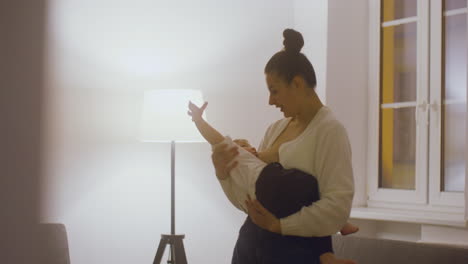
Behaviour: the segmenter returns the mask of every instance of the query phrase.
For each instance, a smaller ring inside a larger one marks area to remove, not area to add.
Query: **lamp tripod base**
[[[161,238],[153,264],[160,264],[167,244],[170,248],[168,264],[187,264],[186,256],[183,244],[183,239],[186,235],[166,235],[162,234]]]

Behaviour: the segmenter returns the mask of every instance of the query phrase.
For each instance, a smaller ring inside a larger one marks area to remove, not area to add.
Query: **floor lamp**
[[[198,105],[202,105],[204,103],[201,92],[196,90],[182,89],[157,89],[155,90],[149,90],[144,92],[144,97],[141,118],[140,140],[146,142],[171,142],[171,234],[161,234],[161,239],[157,249],[155,258],[153,263],[158,264],[160,263],[167,245],[169,245],[169,259],[167,263],[178,264],[186,264],[187,260],[183,244],[183,239],[186,235],[177,235],[175,232],[175,142],[206,142],[200,134],[191,120],[191,117],[187,114],[189,100]]]

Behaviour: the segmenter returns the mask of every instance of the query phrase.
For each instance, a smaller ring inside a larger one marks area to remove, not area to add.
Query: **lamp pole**
[[[160,264],[166,246],[169,245],[169,260],[166,262],[169,264],[187,264],[187,261],[183,244],[183,239],[186,235],[176,235],[175,232],[175,142],[173,139],[171,142],[171,235],[162,235],[153,263],[154,264]]]
[[[175,228],[175,142],[205,142],[203,138],[192,123],[186,111],[189,102],[203,103],[203,97],[201,91],[190,89],[153,89],[144,92],[140,124],[140,140],[148,142],[162,142],[166,143],[171,142],[171,217],[171,229],[170,234],[162,234],[160,242],[153,263],[160,264],[167,245],[171,248],[169,254],[170,260],[166,263],[177,264],[187,264],[183,240],[186,235],[180,234],[176,235]]]
[[[175,142],[173,139],[171,142],[171,235],[175,235]]]

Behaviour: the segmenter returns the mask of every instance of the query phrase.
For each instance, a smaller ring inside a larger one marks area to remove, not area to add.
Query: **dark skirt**
[[[232,264],[281,264],[286,263],[303,264],[320,264],[319,256],[326,252],[332,252],[331,236],[321,237],[309,237],[285,236],[267,231],[257,226],[247,217],[239,232],[239,236],[233,253]],[[311,175],[296,169],[284,169],[280,163],[270,163],[262,171],[256,183],[256,193],[257,199],[261,204],[278,218],[283,218],[298,211],[304,206],[308,206],[319,199],[318,183],[315,177]]]

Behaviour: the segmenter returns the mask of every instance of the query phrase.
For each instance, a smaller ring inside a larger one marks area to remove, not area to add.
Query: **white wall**
[[[302,52],[306,55],[313,65],[316,73],[317,83],[316,91],[322,102],[326,103],[327,71],[327,55],[328,21],[328,0],[317,0],[313,1],[307,0],[296,0],[294,3],[294,28],[303,34],[305,42]]]
[[[337,117],[343,124],[347,130],[352,149],[355,184],[355,190],[354,205],[364,205],[366,201],[366,181],[367,125],[367,94],[368,44],[368,17],[367,0],[355,0],[351,1],[329,0],[328,5],[328,30],[327,53],[327,85],[326,94],[327,104],[334,112]]]
[[[46,179],[42,189],[44,205],[43,221],[62,222],[67,226],[72,263],[148,263],[152,261],[161,234],[170,232],[170,144],[139,143],[136,139],[143,90],[153,88],[194,88],[202,90],[209,104],[207,114],[209,121],[221,131],[234,137],[248,138],[257,146],[269,123],[282,117],[280,113],[268,105],[268,96],[263,73],[264,65],[271,56],[282,48],[282,30],[293,25],[293,5],[282,0],[243,1],[180,1],[50,0],[47,54],[46,113],[44,149]],[[176,148],[176,232],[186,234],[184,242],[190,263],[229,263],[236,238],[244,216],[230,205],[216,182],[210,159],[210,147],[206,144],[178,144]]]

